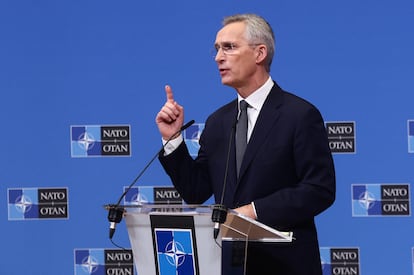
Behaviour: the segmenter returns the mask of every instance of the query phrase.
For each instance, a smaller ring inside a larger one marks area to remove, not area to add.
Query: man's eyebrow
[[[223,42],[218,43],[220,42],[216,42],[214,45],[214,46],[225,45],[236,44],[234,42],[228,41],[221,41]]]

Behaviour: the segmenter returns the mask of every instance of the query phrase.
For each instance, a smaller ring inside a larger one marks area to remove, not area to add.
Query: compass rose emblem
[[[29,197],[25,195],[20,195],[22,196],[17,197],[14,205],[19,212],[24,213],[28,212],[31,208],[33,203]]]
[[[184,263],[186,254],[183,247],[180,243],[173,240],[169,242],[166,246],[164,255],[166,256],[168,262],[172,265],[176,267],[178,267]]]
[[[359,202],[362,207],[367,210],[372,208],[375,204],[375,196],[371,193],[367,191],[366,191],[362,193],[361,194],[359,197]]]

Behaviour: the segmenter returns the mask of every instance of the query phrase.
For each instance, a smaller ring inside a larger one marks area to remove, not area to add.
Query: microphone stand
[[[218,204],[214,205],[212,213],[212,221],[214,222],[214,226],[213,233],[214,239],[217,239],[220,229],[220,225],[226,222],[228,208],[224,205],[224,196],[226,188],[228,172],[230,156],[232,141],[234,137],[235,128],[237,123],[237,118],[231,130],[229,141],[228,144],[228,149],[226,163],[225,172],[223,182],[223,188],[221,196],[220,204]]]
[[[133,181],[126,189],[123,193],[118,200],[116,204],[110,204],[105,207],[108,209],[108,220],[110,223],[109,237],[111,240],[115,232],[116,224],[120,223],[122,219],[123,215],[125,211],[124,207],[120,205],[121,202],[128,192],[135,184],[157,157],[164,149],[167,144],[179,133],[183,131],[192,125],[196,121],[191,120],[180,128],[179,130],[169,137],[165,144],[161,148],[152,158],[139,174]]]

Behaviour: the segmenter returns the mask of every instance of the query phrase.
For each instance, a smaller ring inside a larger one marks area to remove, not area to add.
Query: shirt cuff
[[[251,202],[251,203],[255,217],[256,220],[258,218],[255,206],[254,202]]]
[[[177,149],[182,142],[183,142],[183,137],[181,133],[178,137],[169,141],[162,139],[163,146],[164,152],[164,156],[166,156],[170,154],[176,149]]]

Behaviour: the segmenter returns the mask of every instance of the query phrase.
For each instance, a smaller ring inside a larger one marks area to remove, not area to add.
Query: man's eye
[[[222,45],[223,49],[223,50],[227,50],[228,51],[233,50],[237,47],[232,43],[226,43]]]
[[[214,57],[217,54],[220,49],[225,53],[230,52],[236,49],[237,47],[232,43],[225,43],[221,44],[218,44],[214,45],[214,48],[212,52],[214,52]]]

